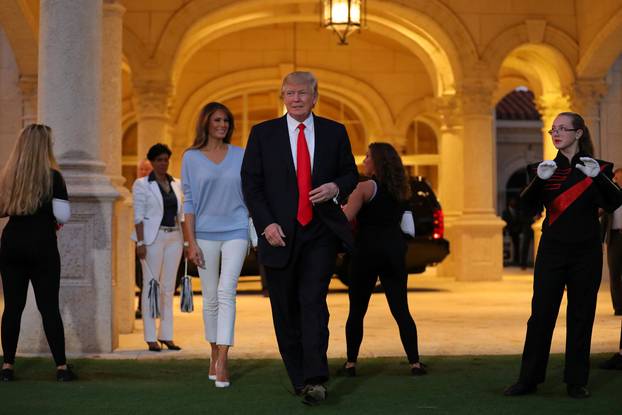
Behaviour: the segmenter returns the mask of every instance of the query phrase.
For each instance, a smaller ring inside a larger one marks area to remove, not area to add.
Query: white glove
[[[548,180],[554,173],[557,168],[557,167],[556,163],[552,160],[544,160],[538,165],[537,170],[537,174],[540,179],[544,180]]]
[[[411,211],[405,211],[403,214],[400,225],[402,232],[414,238],[415,234],[415,227],[413,215]]]
[[[580,157],[580,160],[585,164],[576,164],[576,168],[583,172],[586,176],[591,177],[595,177],[599,174],[600,170],[599,163],[595,160],[589,157]]]

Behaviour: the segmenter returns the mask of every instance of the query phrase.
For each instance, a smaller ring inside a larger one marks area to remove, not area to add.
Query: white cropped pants
[[[154,242],[146,247],[146,255],[145,262],[149,269],[145,269],[143,261],[141,263],[143,270],[142,308],[142,317],[144,329],[144,340],[149,343],[158,340],[173,340],[173,298],[177,273],[183,248],[183,238],[180,231],[166,232],[159,230]],[[160,311],[160,321],[159,332],[156,337],[156,321],[151,316],[148,298],[150,275],[160,283],[159,307]]]
[[[236,293],[238,280],[248,248],[248,240],[239,239],[224,241],[199,240],[196,241],[202,251],[205,262],[205,269],[198,268],[201,282],[203,301],[203,313],[205,338],[208,342],[220,345],[233,346],[236,306]]]

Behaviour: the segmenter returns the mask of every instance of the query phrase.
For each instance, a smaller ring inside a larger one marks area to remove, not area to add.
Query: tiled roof
[[[496,107],[496,118],[499,120],[540,120],[540,115],[534,104],[534,94],[530,91],[519,91],[515,90],[503,97]]]

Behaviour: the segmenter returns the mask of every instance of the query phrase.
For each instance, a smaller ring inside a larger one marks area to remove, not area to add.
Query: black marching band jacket
[[[529,183],[520,195],[522,204],[526,213],[534,216],[541,212],[542,207],[546,207],[546,216],[542,228],[542,242],[549,241],[555,243],[579,243],[600,241],[599,208],[611,213],[622,204],[622,190],[611,180],[613,167],[612,163],[600,160],[595,160],[599,163],[601,171],[596,177],[592,178],[587,176],[580,170],[576,168],[576,164],[583,164],[579,157],[591,157],[584,153],[577,153],[570,163],[562,153],[558,152],[554,160],[557,165],[555,173],[547,180],[540,179],[537,175],[538,162],[528,166]]]

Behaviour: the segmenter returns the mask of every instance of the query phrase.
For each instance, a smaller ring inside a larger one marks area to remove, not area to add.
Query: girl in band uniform
[[[527,167],[531,181],[521,194],[522,203],[534,214],[546,207],[546,214],[534,270],[534,283],[531,316],[529,320],[518,382],[504,390],[506,396],[513,396],[534,393],[538,384],[544,381],[553,332],[564,290],[567,289],[567,328],[564,378],[569,396],[576,398],[585,398],[589,396],[587,388],[591,335],[602,268],[602,250],[598,217],[598,208],[612,211],[622,204],[622,193],[612,181],[612,163],[592,159],[592,147],[589,131],[582,117],[576,113],[564,112],[557,116],[549,133],[558,152],[554,160],[547,160]]]

